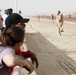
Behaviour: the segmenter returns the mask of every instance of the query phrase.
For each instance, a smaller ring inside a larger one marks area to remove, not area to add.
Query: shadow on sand
[[[76,62],[69,57],[55,46],[49,41],[40,33],[39,32],[37,33],[26,33],[26,42],[28,46],[29,50],[33,51],[36,55],[38,58],[40,64],[39,65],[38,69],[36,69],[38,75],[72,75],[76,74]]]

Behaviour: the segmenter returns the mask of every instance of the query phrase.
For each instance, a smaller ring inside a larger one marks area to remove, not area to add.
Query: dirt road
[[[33,51],[37,56],[40,64],[38,68],[39,69],[36,69],[38,75],[72,75],[76,74],[76,23],[72,24],[74,23],[65,23],[64,21],[64,32],[63,32],[61,37],[58,33],[58,31],[56,23],[52,23],[50,20],[46,19],[40,19],[40,21],[36,20],[38,19],[32,18],[31,18],[29,23],[27,24],[26,29],[26,40],[29,50]]]

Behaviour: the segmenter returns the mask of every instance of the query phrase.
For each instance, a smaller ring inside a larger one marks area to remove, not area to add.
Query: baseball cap
[[[7,17],[5,21],[6,28],[8,28],[12,25],[14,25],[20,23],[22,24],[25,23],[29,22],[29,19],[28,18],[24,18],[20,15],[16,13],[13,13]]]

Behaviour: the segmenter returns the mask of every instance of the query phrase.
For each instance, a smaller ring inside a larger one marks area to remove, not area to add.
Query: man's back
[[[58,14],[56,18],[57,24],[59,22],[63,23],[63,14],[61,13],[59,15]]]

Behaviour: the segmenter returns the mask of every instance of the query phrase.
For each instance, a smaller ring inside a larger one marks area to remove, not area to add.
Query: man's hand
[[[33,65],[35,63],[36,64],[36,68],[38,68],[39,64],[38,60],[35,54],[32,52],[28,50],[29,51],[24,52],[19,49],[17,53],[15,54],[21,55],[25,58],[29,58],[30,57],[32,61]]]
[[[38,60],[36,56],[33,52],[30,52],[30,57],[32,61],[33,65],[35,63],[36,64],[36,68],[38,68],[39,64]]]

